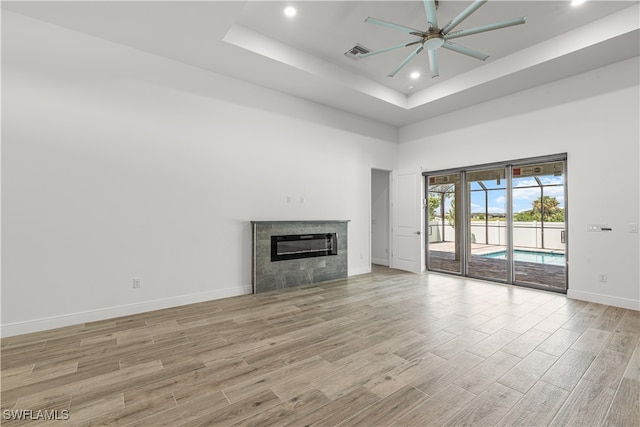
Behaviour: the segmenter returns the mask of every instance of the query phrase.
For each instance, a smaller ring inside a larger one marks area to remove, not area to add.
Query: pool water
[[[565,255],[562,253],[550,253],[534,251],[514,250],[514,260],[516,261],[537,263],[551,265],[565,265]],[[498,259],[506,259],[507,251],[502,251],[480,255],[485,258]]]

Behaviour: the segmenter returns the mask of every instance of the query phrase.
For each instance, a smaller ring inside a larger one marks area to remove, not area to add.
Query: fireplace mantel
[[[285,220],[283,221],[251,221],[252,226],[253,254],[252,272],[253,292],[257,293],[341,279],[347,277],[347,227],[349,220]],[[311,236],[319,234],[336,234],[332,244],[337,244],[334,253],[327,255],[272,261],[272,236],[295,235]]]
[[[347,223],[351,220],[274,220],[270,221],[268,220],[266,221],[251,221],[252,224],[311,224],[321,224],[342,223]]]

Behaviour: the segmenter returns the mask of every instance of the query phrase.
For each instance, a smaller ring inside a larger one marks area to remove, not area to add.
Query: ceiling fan
[[[365,22],[381,26],[412,35],[419,38],[415,41],[389,47],[371,52],[358,54],[358,58],[365,58],[410,46],[417,46],[396,68],[389,73],[387,77],[393,77],[418,54],[426,49],[428,53],[430,70],[432,78],[439,75],[437,49],[441,47],[485,61],[489,55],[450,42],[450,40],[466,36],[513,26],[526,23],[526,16],[465,30],[451,31],[489,0],[476,0],[457,16],[441,29],[439,26],[436,11],[437,0],[424,0],[424,7],[427,20],[428,28],[423,31],[370,17],[365,18]]]

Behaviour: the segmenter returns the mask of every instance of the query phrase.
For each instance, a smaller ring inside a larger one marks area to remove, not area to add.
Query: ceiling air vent
[[[358,55],[369,53],[371,50],[359,44],[356,44],[356,45],[343,54],[352,59],[357,60],[359,59]]]

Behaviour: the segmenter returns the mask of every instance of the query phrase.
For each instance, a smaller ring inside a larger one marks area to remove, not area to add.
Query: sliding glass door
[[[506,283],[566,292],[567,278],[566,184],[565,180],[566,162],[564,155],[559,155],[425,174],[427,191],[425,203],[428,235],[427,244],[427,269],[431,270]]]
[[[505,167],[466,172],[468,201],[467,220],[468,245],[467,272],[468,276],[504,282],[508,282],[508,263],[506,255],[508,247],[507,195]]]
[[[432,270],[460,274],[462,270],[462,257],[463,253],[461,232],[463,228],[459,226],[461,217],[460,211],[461,173],[429,176],[427,188],[427,237],[428,244],[427,267]]]
[[[512,171],[513,181],[512,190],[514,277],[514,282],[518,284],[541,286],[561,290],[566,290],[566,257],[565,192],[564,161],[514,166]]]

